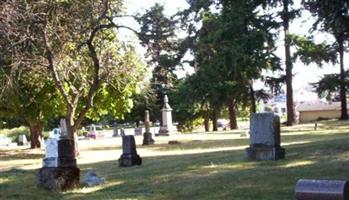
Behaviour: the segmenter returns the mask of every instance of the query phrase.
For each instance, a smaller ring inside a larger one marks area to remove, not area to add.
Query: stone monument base
[[[122,167],[127,167],[135,165],[141,165],[142,163],[142,158],[137,154],[131,155],[133,154],[122,154],[120,158],[119,159],[119,166]]]
[[[155,136],[169,136],[169,130],[162,128],[161,127],[158,134],[155,134]]]
[[[37,175],[37,184],[36,184],[38,188],[43,188],[48,190],[61,192],[73,189],[74,188],[79,184],[80,176],[80,169],[77,167],[44,167],[40,169]]]
[[[154,140],[152,137],[152,133],[148,132],[145,132],[143,136],[143,144],[141,145],[149,145],[154,144],[155,141]]]
[[[275,160],[284,159],[285,157],[285,149],[281,147],[263,146],[257,146],[253,145],[246,149],[245,151],[247,159],[252,160]]]

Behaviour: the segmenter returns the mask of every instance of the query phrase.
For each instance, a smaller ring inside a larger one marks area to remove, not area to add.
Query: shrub
[[[3,135],[10,138],[13,141],[17,141],[20,134],[21,135],[26,135],[26,136],[29,141],[30,137],[30,135],[28,127],[22,126],[19,127],[10,129],[4,129],[0,130],[0,135]]]

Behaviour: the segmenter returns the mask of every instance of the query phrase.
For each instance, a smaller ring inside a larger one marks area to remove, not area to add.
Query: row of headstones
[[[69,189],[78,184],[80,171],[76,164],[76,160],[73,154],[73,145],[71,140],[63,137],[58,140],[51,140],[54,143],[46,146],[46,156],[43,167],[39,171],[37,185],[48,189],[54,189],[62,191]],[[269,113],[259,113],[253,115],[251,119],[250,130],[250,147],[246,149],[246,157],[250,159],[259,160],[277,160],[285,157],[285,150],[280,147],[280,122],[279,117]],[[330,200],[348,199],[348,187],[346,181],[311,180],[299,180],[295,188],[296,194],[296,199],[301,200],[323,199]],[[123,152],[119,159],[119,166],[124,167],[142,164],[142,159],[137,153],[134,136],[123,136],[122,145]],[[154,143],[149,130],[149,123],[146,123],[146,130],[144,137],[143,144],[147,143],[152,144]],[[145,122],[149,121],[149,113],[146,112]],[[52,147],[50,150],[48,147]]]
[[[246,149],[246,158],[254,160],[274,160],[283,159],[285,156],[285,149],[280,146],[280,118],[272,113],[259,113],[254,115],[253,113],[250,124],[250,147]],[[297,200],[348,200],[349,196],[349,187],[347,181],[341,180],[314,180],[300,179],[297,183],[295,189],[295,195]],[[123,136],[123,153],[119,160],[119,166],[124,167],[142,164],[142,158],[137,154],[135,141],[133,136]]]

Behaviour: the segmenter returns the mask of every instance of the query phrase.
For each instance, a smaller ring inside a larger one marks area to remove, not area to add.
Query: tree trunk
[[[217,125],[218,116],[217,111],[214,110],[212,114],[212,119],[213,129],[211,130],[215,131],[218,131],[218,123]]]
[[[255,92],[253,88],[253,86],[254,85],[250,84],[250,90],[251,106],[251,113],[255,113],[257,112],[256,103]]]
[[[292,78],[292,67],[293,69],[292,63],[290,49],[289,28],[289,18],[288,14],[289,12],[288,8],[289,4],[288,0],[283,0],[283,20],[285,43],[285,56],[286,86],[286,95],[287,119],[287,126],[292,126],[295,122],[293,95]]]
[[[237,123],[236,109],[235,106],[236,106],[234,102],[235,101],[230,101],[228,105],[229,116],[230,124],[230,128],[231,130],[236,129],[238,128]]]
[[[42,128],[41,121],[37,119],[38,120],[32,121],[30,121],[29,124],[30,134],[31,148],[40,148],[42,144],[41,145],[41,140],[43,136],[42,133]]]
[[[76,131],[77,127],[75,123],[74,122],[74,110],[76,109],[72,108],[70,111],[68,107],[67,117],[66,115],[67,134],[69,139],[72,140],[74,149],[74,154],[72,155],[78,156],[79,154],[79,152],[77,142],[77,136]]]
[[[339,39],[338,41],[337,39],[339,46],[340,64],[340,79],[341,83],[340,88],[341,109],[341,115],[340,119],[343,120],[349,119],[348,118],[347,107],[346,92],[345,79],[344,60],[343,40]]]
[[[205,132],[209,132],[209,118],[205,117],[204,122]]]

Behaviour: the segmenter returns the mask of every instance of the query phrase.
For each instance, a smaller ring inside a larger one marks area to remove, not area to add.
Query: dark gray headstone
[[[248,159],[257,160],[276,160],[281,159],[285,157],[285,150],[280,147],[280,120],[278,116],[271,113],[255,113],[251,115],[250,126],[250,147],[246,149],[246,155]]]
[[[126,167],[136,165],[141,165],[142,161],[141,157],[137,154],[135,140],[133,135],[122,136],[122,146],[123,152],[119,159],[119,166],[124,167]]]
[[[346,180],[319,180],[303,179],[299,179],[295,187],[295,194],[296,200],[347,200],[349,197],[349,186]]]

